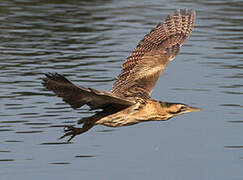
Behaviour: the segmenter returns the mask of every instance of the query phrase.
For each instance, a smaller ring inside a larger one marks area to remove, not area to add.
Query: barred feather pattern
[[[151,30],[149,34],[145,35],[144,39],[139,42],[137,46],[131,54],[126,60],[122,67],[122,71],[113,85],[111,92],[122,97],[139,97],[144,99],[149,98],[153,88],[155,85],[161,73],[169,61],[173,60],[178,53],[180,48],[184,43],[189,36],[192,31],[194,24],[194,19],[195,13],[191,10],[178,10],[172,15],[167,17],[164,23],[158,24],[156,28]]]

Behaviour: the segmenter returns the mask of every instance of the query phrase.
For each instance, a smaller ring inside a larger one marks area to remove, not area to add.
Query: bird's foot
[[[78,135],[83,133],[87,130],[84,128],[77,128],[73,126],[68,126],[64,128],[64,130],[65,134],[58,139],[63,139],[64,137],[71,136],[67,141],[68,144],[76,135]]]

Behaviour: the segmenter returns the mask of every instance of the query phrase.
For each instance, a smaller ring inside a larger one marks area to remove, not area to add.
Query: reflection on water
[[[69,162],[54,162],[49,164],[59,165],[63,165],[70,164]]]
[[[39,145],[58,145],[69,144],[71,143],[61,142],[49,142],[47,143],[42,143]]]
[[[154,0],[150,1],[113,1],[109,0],[97,1],[56,0],[52,1],[1,0],[0,5],[0,87],[0,157],[1,179],[13,179],[18,176],[18,179],[40,179],[47,175],[55,179],[66,177],[89,179],[107,179],[111,176],[115,176],[119,179],[148,179],[161,177],[161,172],[165,179],[225,179],[240,179],[243,175],[241,170],[243,153],[242,129],[243,105],[242,101],[243,87],[242,77],[243,59],[243,14],[241,1],[178,1],[180,0],[162,2]],[[183,47],[180,54],[175,61],[171,62],[158,83],[153,94],[153,98],[169,101],[179,101],[202,106],[203,112],[199,114],[193,114],[178,118],[166,123],[147,123],[117,130],[110,129],[100,126],[69,144],[57,140],[62,134],[61,129],[67,125],[73,124],[82,117],[91,115],[86,108],[75,111],[42,87],[41,80],[43,73],[56,72],[63,74],[76,83],[97,89],[109,90],[116,75],[120,73],[120,67],[123,61],[144,35],[162,19],[176,9],[189,7],[197,11],[196,27],[190,39]]]
[[[92,158],[96,156],[88,155],[78,155],[74,157],[77,158]]]
[[[7,161],[7,162],[10,161],[16,161],[13,159],[0,159],[0,161],[4,161],[2,162]]]
[[[223,146],[226,148],[243,148],[243,146],[239,145],[240,146]]]

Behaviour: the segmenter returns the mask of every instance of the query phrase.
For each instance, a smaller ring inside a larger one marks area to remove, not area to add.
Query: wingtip
[[[170,20],[174,18],[172,17],[181,17],[179,16],[187,17],[185,16],[189,17],[189,19],[193,22],[195,21],[196,11],[192,9],[176,9],[174,13],[170,15],[167,16],[165,21],[169,21]]]
[[[194,15],[195,16],[196,15],[196,11],[192,9],[176,9],[175,13],[173,14],[178,15],[180,14],[181,15]]]
[[[61,82],[70,83],[70,82],[67,78],[60,74],[56,72],[53,73],[49,72],[47,73],[42,73],[46,76],[45,77],[41,79],[44,81],[53,80],[59,82]]]
[[[50,74],[48,73],[44,73],[42,74],[46,77],[42,77],[41,80],[42,80],[41,84],[45,87],[46,87],[46,84],[49,78],[50,78]]]
[[[41,73],[45,76],[40,79],[42,80],[41,83],[46,89],[51,90],[53,91],[54,90],[50,88],[50,86],[51,88],[50,83],[53,83],[53,81],[56,82],[66,83],[70,83],[70,81],[60,74],[55,72],[56,73],[47,72],[49,73]]]

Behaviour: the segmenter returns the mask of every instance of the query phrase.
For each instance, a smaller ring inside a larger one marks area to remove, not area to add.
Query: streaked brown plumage
[[[130,56],[126,60],[126,61],[123,65],[123,69],[117,80],[113,85],[112,92],[126,97],[130,96],[134,97],[134,93],[149,97],[161,73],[169,61],[173,60],[178,53],[180,48],[184,43],[189,36],[192,30],[194,23],[194,14],[190,9],[189,11],[183,10],[179,11],[177,10],[172,16],[168,16],[164,23],[159,23],[155,29],[154,29],[141,40]]]
[[[161,73],[168,63],[169,61],[173,60],[178,53],[180,48],[189,36],[192,31],[194,24],[194,12],[191,10],[177,10],[172,16],[168,16],[164,23],[161,23],[141,40],[129,57],[128,57],[123,65],[121,74],[119,75],[112,88],[111,92],[102,91],[75,85],[68,80],[63,76],[59,74],[46,74],[46,78],[43,79],[43,85],[49,90],[53,91],[56,95],[60,97],[74,109],[79,108],[86,104],[92,109],[101,109],[103,110],[90,117],[83,118],[77,122],[84,125],[82,128],[78,128],[71,126],[66,129],[66,133],[62,137],[71,136],[68,142],[77,135],[85,132],[95,125],[100,124],[112,127],[117,127],[130,125],[145,121],[159,121],[167,120],[176,115],[194,111],[198,111],[201,109],[197,108],[191,107],[181,103],[170,103],[157,101],[150,98],[150,95]]]

